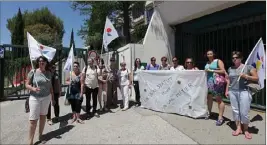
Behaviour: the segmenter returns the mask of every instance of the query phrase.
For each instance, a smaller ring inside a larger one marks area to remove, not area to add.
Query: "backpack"
[[[26,113],[30,112],[29,103],[29,97],[28,97],[25,102],[25,111]],[[31,77],[30,82],[31,80],[31,84],[33,87],[33,82],[34,74],[36,71],[36,69],[34,69],[33,74]]]

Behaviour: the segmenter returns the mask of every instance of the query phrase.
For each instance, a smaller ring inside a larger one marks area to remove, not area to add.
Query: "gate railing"
[[[22,97],[29,96],[29,92],[25,87],[28,72],[32,69],[30,61],[29,54],[28,46],[16,45],[2,44],[4,45],[0,45],[1,48],[4,48],[4,59],[0,59],[0,65],[1,63],[0,70],[1,83],[0,90],[0,100],[11,99],[9,98],[19,99]],[[63,84],[63,88],[65,82],[67,73],[64,73],[63,68],[67,57],[69,52],[69,48],[67,47],[58,47],[57,50],[56,54],[52,62],[57,64],[57,72],[58,72],[61,84]],[[78,48],[75,50],[77,53],[77,57],[76,55],[77,60],[81,65],[82,68],[84,66],[84,62],[87,58],[87,50]]]

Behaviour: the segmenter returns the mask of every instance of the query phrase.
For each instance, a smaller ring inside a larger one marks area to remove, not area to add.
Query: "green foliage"
[[[11,39],[11,43],[14,45],[23,45],[24,43],[24,20],[23,20],[21,12],[19,7],[19,9],[18,12],[16,16],[17,16],[17,19],[15,19],[14,31],[10,34],[12,34]]]
[[[31,33],[39,42],[45,44],[43,45],[48,45],[52,46],[57,44],[61,44],[64,33],[64,29],[63,22],[62,20],[51,13],[47,7],[35,10],[31,12],[25,10],[22,16],[25,25],[24,34],[24,42],[25,46],[27,44],[27,40],[26,33],[27,32]],[[11,33],[15,32],[15,23],[18,18],[17,14],[11,18],[7,20],[7,25],[6,25],[8,29]]]
[[[76,49],[74,40],[74,36],[73,29],[72,29],[70,41],[70,49],[72,46],[73,45],[74,52],[74,56],[76,56]]]
[[[113,40],[109,46],[109,47],[113,49],[119,48],[119,47],[131,42],[130,28],[130,22],[131,22],[129,14],[130,14],[129,9],[130,11],[129,6],[133,3],[138,3],[140,2],[128,1],[77,1],[73,2],[72,7],[75,10],[79,10],[81,14],[81,15],[85,15],[89,16],[90,14],[90,18],[85,20],[83,25],[77,34],[82,37],[81,38],[85,40],[85,45],[90,45],[92,49],[100,50],[102,45],[102,36],[107,15],[115,24],[113,25],[123,25],[124,31],[124,38],[120,38]],[[145,5],[144,1],[139,4]],[[122,21],[117,20],[122,18]]]
[[[136,26],[132,35],[132,40],[135,44],[136,43],[143,39],[146,33],[148,25],[141,25],[143,24],[139,25]]]

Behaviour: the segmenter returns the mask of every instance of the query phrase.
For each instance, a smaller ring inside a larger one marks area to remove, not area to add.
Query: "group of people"
[[[103,59],[100,58],[96,59],[89,58],[87,63],[88,65],[81,70],[79,62],[73,62],[73,70],[70,75],[72,75],[66,79],[66,83],[69,84],[67,100],[71,105],[72,113],[73,113],[72,122],[84,123],[80,116],[84,93],[86,98],[86,110],[87,118],[95,116],[99,117],[97,109],[97,104],[99,104],[100,111],[107,111],[113,107],[118,107],[117,87],[119,86],[124,104],[120,104],[123,111],[127,110],[129,107],[129,99],[130,93],[128,89],[134,86],[136,97],[136,106],[141,106],[138,78],[138,72],[144,70],[171,70],[175,71],[188,70],[199,70],[195,66],[192,58],[187,58],[184,65],[179,65],[177,56],[172,58],[173,65],[167,64],[167,57],[162,57],[161,60],[162,64],[156,64],[156,58],[152,56],[151,61],[146,67],[141,65],[141,60],[138,58],[135,59],[134,68],[130,70],[126,68],[126,64],[124,61],[120,63],[120,70],[116,66],[115,57],[111,57],[109,66],[105,67]],[[213,97],[215,97],[218,104],[219,114],[216,124],[218,126],[222,125],[224,121],[223,116],[225,105],[222,100],[223,96],[229,97],[233,112],[233,117],[236,122],[237,129],[231,135],[236,136],[244,132],[246,138],[251,140],[252,136],[248,131],[250,105],[252,100],[251,92],[247,84],[251,82],[257,82],[258,78],[256,70],[251,66],[242,64],[243,57],[241,52],[235,51],[232,54],[232,59],[233,65],[226,72],[223,61],[217,58],[213,50],[208,50],[206,56],[208,61],[205,67],[207,74],[207,82],[208,92],[207,97],[208,113],[209,115],[206,119],[210,118],[213,101]],[[26,87],[30,92],[29,103],[30,111],[29,116],[30,124],[29,143],[33,145],[33,140],[38,120],[40,120],[39,131],[39,140],[42,141],[42,135],[46,120],[51,124],[50,108],[52,103],[55,110],[55,116],[59,118],[59,110],[58,99],[61,94],[61,87],[55,72],[55,66],[50,67],[47,58],[40,56],[37,60],[36,69],[28,73],[28,79],[26,83]],[[93,102],[91,107],[91,97]],[[245,68],[243,72],[240,71]],[[240,81],[236,81],[240,78]]]

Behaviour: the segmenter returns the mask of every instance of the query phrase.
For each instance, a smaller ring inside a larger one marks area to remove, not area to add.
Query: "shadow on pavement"
[[[248,131],[253,134],[258,134],[259,130],[259,129],[254,126],[250,127],[249,126]],[[250,122],[261,121],[263,120],[262,116],[258,114],[257,115],[253,117],[250,121]],[[226,124],[234,131],[237,129],[236,126],[235,121],[230,121]]]
[[[60,123],[59,128],[60,128],[64,127],[68,125],[68,120],[71,119],[72,115],[72,113],[69,113],[63,116],[57,117],[59,118],[54,118],[52,119],[54,124],[59,123]]]
[[[52,131],[48,133],[43,135],[43,141],[39,141],[34,144],[37,145],[48,141],[54,138],[61,138],[61,134],[62,135],[65,133],[70,131],[74,126],[73,125],[69,125],[58,129],[54,131]]]

